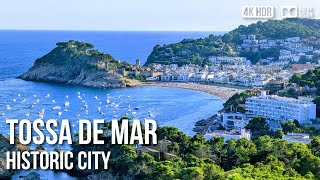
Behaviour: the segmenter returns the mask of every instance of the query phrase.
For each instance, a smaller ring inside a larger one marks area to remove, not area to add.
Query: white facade
[[[309,144],[312,140],[312,138],[311,140],[309,134],[299,133],[287,133],[287,134],[282,136],[282,139],[285,140],[289,141],[290,142],[297,142],[305,144]]]
[[[192,75],[190,79],[192,81],[205,81],[207,76],[206,73],[196,73]]]
[[[214,57],[210,57],[209,60],[214,64],[231,64],[242,65],[246,63],[247,59],[244,57],[239,57],[223,56],[216,56]]]
[[[262,116],[266,118],[269,122],[271,129],[276,129],[281,127],[279,122],[284,122],[290,120],[298,120],[300,124],[311,124],[311,120],[316,119],[316,106],[313,102],[303,101],[292,98],[281,97],[272,95],[260,95],[262,96],[248,98],[246,101],[246,114],[251,117],[258,116]]]
[[[247,119],[245,114],[237,113],[223,113],[223,124],[224,128],[228,129],[237,129],[239,130],[245,128],[246,125],[248,124],[249,120]]]
[[[205,140],[209,140],[213,137],[224,137],[224,142],[225,142],[231,139],[239,140],[240,138],[244,138],[248,140],[251,140],[251,133],[249,129],[241,129],[240,132],[238,131],[233,130],[231,131],[216,130],[216,131],[206,134],[203,136],[207,139]]]

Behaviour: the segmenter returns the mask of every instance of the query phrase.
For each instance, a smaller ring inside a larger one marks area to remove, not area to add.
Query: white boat
[[[6,109],[9,110],[11,110],[11,106],[10,105],[6,105]]]
[[[60,116],[62,115],[62,112],[58,112],[57,115]]]
[[[64,112],[68,112],[67,108],[66,110],[65,108]]]
[[[70,105],[70,104],[67,100],[64,104],[65,107],[66,105],[66,107]]]
[[[56,106],[51,109],[55,110],[60,110],[62,108],[60,106]]]
[[[16,99],[14,99],[11,101],[16,102]]]
[[[70,96],[66,95],[65,98],[68,99],[69,97]]]
[[[30,116],[30,113],[26,113],[25,116],[28,116],[26,117]]]
[[[48,94],[44,97],[49,98],[50,96],[50,94]]]
[[[98,97],[99,96],[94,96],[94,100],[95,98],[97,101]]]

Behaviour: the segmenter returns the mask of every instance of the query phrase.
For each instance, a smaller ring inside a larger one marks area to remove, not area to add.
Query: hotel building
[[[290,120],[298,120],[300,124],[311,124],[311,120],[316,119],[316,105],[313,103],[308,101],[304,101],[292,98],[281,97],[273,95],[266,95],[266,92],[263,91],[259,97],[251,97],[247,99],[245,103],[246,111],[246,115],[249,117],[262,116],[266,118],[269,122],[270,128],[274,130],[281,127],[280,123]]]

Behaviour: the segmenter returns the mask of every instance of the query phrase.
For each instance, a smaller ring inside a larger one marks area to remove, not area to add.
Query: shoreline
[[[203,92],[220,98],[224,100],[227,100],[232,96],[237,93],[240,93],[246,90],[248,88],[231,86],[228,87],[223,85],[215,84],[211,85],[195,83],[174,82],[145,82],[140,85],[141,86],[149,86],[168,87],[177,88],[193,90]]]
[[[192,90],[207,93],[214,96],[218,97],[224,100],[225,101],[235,94],[243,92],[247,89],[243,87],[236,87],[228,85],[228,87],[219,84],[209,85],[194,83],[169,82],[148,82],[146,83],[142,83],[141,86],[151,86],[166,87],[179,88]],[[204,135],[207,133],[208,129],[214,121],[216,121],[218,116],[216,115],[220,112],[224,110],[222,109],[208,118],[199,120],[195,123],[193,128],[192,131],[198,134]]]

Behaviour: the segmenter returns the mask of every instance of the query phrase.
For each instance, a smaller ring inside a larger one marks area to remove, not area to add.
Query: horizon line
[[[108,32],[106,31],[113,32],[228,32],[233,30],[142,30],[144,29],[139,30],[133,29],[134,30],[122,29],[118,29],[114,30],[108,29],[102,30],[104,29],[99,30],[101,29],[0,29],[0,31],[93,31]]]

